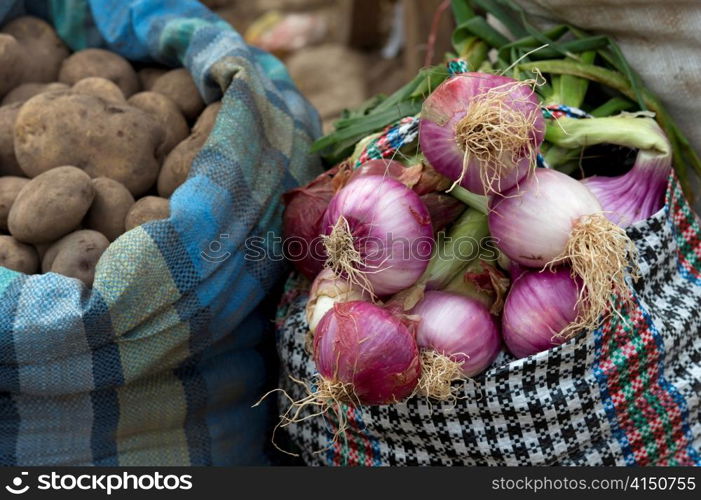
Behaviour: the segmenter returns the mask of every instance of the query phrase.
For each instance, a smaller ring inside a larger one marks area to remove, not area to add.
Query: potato
[[[125,232],[125,218],[135,201],[129,190],[117,181],[104,177],[100,177],[92,180],[95,196],[93,203],[85,219],[85,226],[101,233],[110,241],[114,241],[118,237]]]
[[[100,49],[87,49],[75,53],[66,59],[61,66],[58,81],[72,86],[82,79],[90,77],[101,77],[116,83],[125,97],[129,97],[140,90],[140,84],[136,73],[127,60],[115,53]]]
[[[21,104],[21,102],[9,105],[0,107],[0,175],[24,176],[25,175],[16,158],[14,147],[14,128]]]
[[[158,192],[161,197],[168,198],[186,180],[195,157],[205,143],[214,126],[217,114],[221,107],[220,101],[211,104],[203,111],[195,125],[191,134],[171,151],[164,162],[158,180]]]
[[[165,95],[175,102],[188,120],[194,120],[204,108],[205,104],[188,70],[184,68],[180,68],[167,72],[155,81],[151,90]]]
[[[175,146],[186,138],[190,134],[190,129],[178,106],[169,98],[165,95],[154,92],[147,91],[138,93],[129,98],[128,104],[149,113],[156,118],[163,128],[165,133],[165,139],[163,149],[165,154],[169,153]]]
[[[3,96],[21,82],[21,72],[17,71],[22,59],[22,49],[19,43],[12,35],[0,34],[0,96]]]
[[[46,252],[42,261],[42,269],[43,273],[52,272],[79,279],[89,287],[94,283],[95,269],[100,257],[110,244],[105,236],[95,231],[89,230],[80,230],[63,237],[51,246]]]
[[[34,17],[26,16],[17,19],[4,26],[2,32],[13,36],[22,48],[21,64],[16,67],[16,71],[21,72],[20,81],[24,83],[29,82],[46,83],[56,81],[62,64],[69,54],[69,49],[61,40],[52,26],[43,20]]]
[[[35,249],[31,246],[20,242],[11,236],[4,236],[0,235],[0,267],[4,267],[19,272],[27,274],[36,274],[39,270],[39,258]]]
[[[164,137],[164,130],[152,116],[134,107],[106,102],[94,96],[80,95],[69,92],[52,92],[38,95],[26,102],[22,107],[15,123],[14,138],[15,153],[18,163],[27,176],[34,177],[59,165],[73,165],[82,169],[92,177],[108,177],[122,183],[136,196],[146,193],[154,184],[158,175]]]
[[[10,233],[20,241],[34,244],[54,241],[78,227],[93,201],[95,193],[90,177],[84,172],[72,165],[55,168],[36,177],[26,184],[18,194],[9,212],[8,225]]]
[[[140,81],[142,89],[145,91],[149,91],[152,89],[153,85],[158,78],[168,72],[168,69],[163,68],[151,67],[147,67],[138,71],[137,75]]]
[[[17,196],[21,190],[29,181],[28,179],[19,177],[8,176],[4,177],[0,177],[0,231],[7,232],[8,230],[8,216],[11,208]]]
[[[125,228],[128,231],[149,221],[169,218],[169,201],[163,198],[152,196],[147,196],[137,201],[130,209],[125,219]]]
[[[70,88],[66,85],[61,83],[53,82],[55,83],[24,83],[16,87],[6,94],[2,101],[2,106],[17,103],[24,103],[32,97],[41,93],[58,90],[66,90]]]
[[[101,98],[106,101],[123,104],[125,101],[124,95],[118,86],[112,81],[99,77],[89,77],[81,80],[72,86],[72,92],[79,94],[90,95]]]

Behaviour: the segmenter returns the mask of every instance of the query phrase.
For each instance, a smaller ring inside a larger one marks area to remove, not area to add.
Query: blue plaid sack
[[[48,20],[73,51],[95,46],[110,49],[133,61],[188,67],[207,103],[221,98],[223,105],[211,136],[196,158],[189,179],[172,195],[170,219],[148,223],[123,235],[109,247],[99,262],[92,291],[78,281],[55,274],[28,276],[0,268],[0,462],[4,465],[220,465],[265,463],[267,408],[250,408],[264,390],[267,364],[258,347],[273,324],[262,313],[260,303],[286,271],[281,260],[246,258],[246,241],[255,237],[258,247],[272,252],[281,229],[281,194],[318,174],[318,161],[307,152],[320,131],[317,115],[293,85],[283,65],[271,55],[246,45],[233,28],[194,0],[3,0],[0,4],[0,24],[28,13]]]

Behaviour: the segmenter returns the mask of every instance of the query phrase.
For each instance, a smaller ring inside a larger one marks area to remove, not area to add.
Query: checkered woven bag
[[[308,465],[392,465],[701,465],[701,246],[699,221],[688,206],[676,179],[670,179],[665,208],[646,221],[639,222],[628,230],[640,253],[641,278],[634,286],[634,305],[611,317],[601,328],[545,352],[517,361],[504,352],[487,371],[464,386],[463,398],[455,404],[441,404],[416,397],[400,405],[356,408],[344,407],[348,422],[348,431],[332,445],[336,424],[332,416],[314,418],[284,428]],[[314,364],[303,346],[307,328],[304,315],[306,292],[302,280],[292,277],[279,311],[278,350],[282,362],[281,385],[295,399],[303,397],[303,388],[290,380],[290,376],[310,382],[315,374]],[[289,403],[280,398],[283,412]]]

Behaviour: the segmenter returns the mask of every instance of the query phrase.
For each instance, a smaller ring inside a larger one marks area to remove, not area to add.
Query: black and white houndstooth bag
[[[342,437],[332,443],[337,424],[332,415],[310,419],[284,428],[308,465],[317,465],[647,465],[701,465],[701,247],[699,222],[686,202],[675,179],[670,180],[665,209],[628,230],[639,251],[642,278],[634,285],[634,304],[621,310],[597,330],[580,336],[550,350],[516,361],[504,352],[486,372],[466,384],[461,398],[454,404],[439,403],[416,397],[398,405],[356,408],[343,407],[349,425]],[[297,400],[306,395],[303,387],[290,379],[312,381],[316,373],[313,361],[305,349],[306,323],[304,309],[307,298],[304,281],[292,276],[279,310],[278,350],[281,361],[281,387]],[[282,412],[290,405],[287,399],[280,397]]]

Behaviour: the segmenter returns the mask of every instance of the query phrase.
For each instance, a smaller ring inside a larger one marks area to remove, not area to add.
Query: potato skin
[[[163,198],[152,196],[147,196],[137,201],[130,209],[125,219],[125,228],[128,231],[149,221],[164,219],[168,218],[170,213],[169,208],[169,201]]]
[[[135,71],[127,60],[115,53],[100,49],[86,49],[75,53],[66,59],[62,65],[58,77],[58,81],[72,86],[82,79],[90,77],[102,77],[115,83],[121,90],[124,97],[129,97],[140,90],[140,84]]]
[[[2,32],[11,35],[16,39],[23,49],[22,60],[20,65],[21,71],[21,82],[32,82],[45,83],[57,81],[60,66],[70,53],[68,48],[59,37],[53,27],[41,19],[25,15],[5,25]]]
[[[22,49],[18,41],[11,35],[0,33],[0,97],[4,95],[20,83],[21,79],[21,71],[18,71],[22,60]]]
[[[120,104],[124,104],[126,102],[121,90],[114,82],[100,77],[89,77],[81,80],[72,86],[72,90],[74,93],[79,94],[90,95],[101,98],[106,101]]]
[[[205,143],[214,126],[217,114],[221,107],[221,102],[216,102],[209,105],[203,112],[194,126],[191,134],[174,148],[166,158],[161,169],[158,180],[158,192],[160,196],[166,198],[170,197],[177,188],[185,182],[190,171],[193,160]]]
[[[21,190],[29,181],[29,179],[11,176],[4,177],[0,177],[0,231],[4,232],[8,232],[8,216],[11,208],[17,196]]]
[[[11,236],[0,235],[0,267],[4,267],[19,272],[27,274],[36,274],[39,270],[39,258],[35,249],[31,246],[20,242]]]
[[[19,111],[21,107],[21,102],[9,105],[0,107],[0,175],[24,176],[25,175],[16,158],[14,146],[14,128]]]
[[[185,119],[177,105],[169,98],[165,95],[154,92],[147,91],[138,93],[130,97],[127,103],[145,112],[149,113],[156,118],[163,128],[165,133],[165,139],[163,149],[166,155],[179,143],[189,135],[190,129]]]
[[[134,198],[126,187],[114,180],[104,177],[100,177],[92,180],[92,184],[95,192],[95,197],[85,219],[85,226],[102,234],[111,242],[125,232],[125,219],[130,209],[135,202]]]
[[[195,120],[205,107],[205,103],[200,95],[195,83],[187,69],[183,68],[168,71],[154,82],[151,90],[165,95],[175,102],[188,120]]]
[[[82,169],[92,177],[108,177],[122,183],[136,196],[143,194],[155,183],[159,171],[164,137],[164,131],[154,117],[132,106],[109,103],[97,97],[66,92],[52,92],[38,95],[28,101],[22,106],[15,122],[14,137],[15,155],[20,166],[27,176],[34,177],[59,165],[73,165]]]
[[[45,92],[60,90],[66,90],[70,88],[66,85],[58,82],[48,83],[36,83],[30,82],[28,83],[24,83],[14,88],[3,98],[2,103],[3,106],[17,103],[23,103],[36,95]]]
[[[93,283],[95,274],[95,268],[100,257],[110,244],[105,236],[95,231],[89,230],[79,230],[64,236],[47,249],[42,261],[42,273],[52,272],[81,280],[86,286],[91,287]]]
[[[89,176],[79,169],[70,165],[53,169],[33,179],[24,186],[18,194],[9,212],[8,225],[10,233],[19,241],[36,244],[54,241],[78,227],[94,199],[94,189]]]
[[[147,67],[140,69],[137,73],[141,86],[144,91],[149,91],[152,89],[153,85],[157,79],[169,71],[168,69],[155,67]]]

